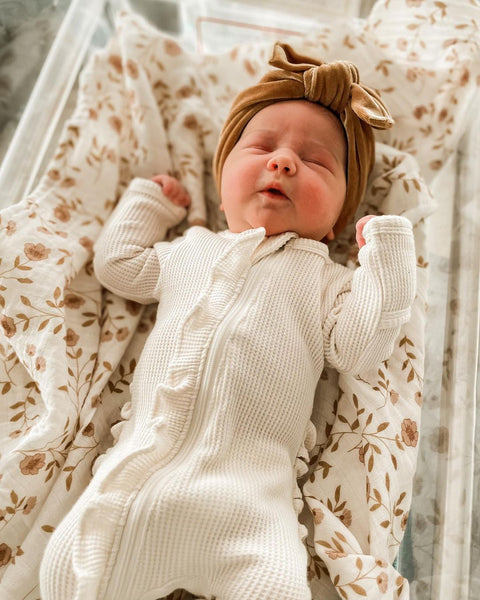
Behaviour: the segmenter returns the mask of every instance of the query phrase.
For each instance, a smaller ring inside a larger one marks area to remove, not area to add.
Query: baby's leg
[[[71,542],[73,538],[77,525],[77,521],[74,513],[70,513],[61,523],[53,534],[47,546],[42,561],[40,569],[40,584],[41,596],[43,600],[66,600],[74,597],[74,592],[76,585],[76,579],[73,570],[73,547]]]
[[[307,576],[307,552],[298,534],[298,527],[295,522],[295,532],[279,518],[271,528],[269,533],[265,532],[253,542],[254,538],[238,540],[231,554],[216,573],[212,588],[212,592],[217,600],[311,600],[311,593]]]
[[[280,560],[275,569],[256,567],[258,568],[238,567],[225,574],[226,580],[215,588],[215,600],[245,600],[249,599],[262,600],[311,600],[311,592],[308,584],[306,570],[303,566],[299,569],[297,565]]]

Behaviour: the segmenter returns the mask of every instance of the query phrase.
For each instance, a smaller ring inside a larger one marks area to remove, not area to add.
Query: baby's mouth
[[[282,189],[278,187],[266,187],[262,192],[271,198],[278,199],[288,199],[288,197]]]

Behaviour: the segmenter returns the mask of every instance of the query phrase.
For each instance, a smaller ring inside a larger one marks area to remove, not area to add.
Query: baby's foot
[[[171,202],[178,206],[186,207],[190,206],[191,200],[189,193],[179,181],[175,178],[166,174],[160,174],[152,178],[152,180],[161,186],[164,194]]]

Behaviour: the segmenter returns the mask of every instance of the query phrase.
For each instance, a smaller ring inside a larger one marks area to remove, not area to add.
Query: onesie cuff
[[[382,298],[383,310],[381,319],[382,327],[389,327],[401,324],[408,320],[416,289],[416,258],[412,224],[404,216],[378,216],[366,223],[363,232],[366,243],[359,252],[359,258],[360,262],[380,285],[382,292]]]
[[[376,216],[365,224],[363,231],[363,235],[367,244],[375,235],[386,235],[391,234],[402,235],[410,235],[413,229],[410,221],[404,217],[396,215],[383,215],[381,216]]]
[[[166,220],[173,225],[180,223],[184,219],[187,214],[186,208],[176,205],[166,197],[160,185],[153,181],[148,179],[138,177],[133,179],[128,188],[127,193],[129,194],[140,195],[158,204],[161,208]]]
[[[411,307],[395,311],[383,312],[381,313],[378,326],[379,329],[393,329],[399,327],[410,320],[411,316]]]

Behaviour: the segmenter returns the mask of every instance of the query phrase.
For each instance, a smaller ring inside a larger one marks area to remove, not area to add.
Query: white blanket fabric
[[[112,444],[111,428],[128,398],[128,384],[155,314],[155,307],[142,308],[101,289],[92,272],[92,244],[130,179],[167,171],[180,177],[194,199],[188,222],[205,222],[214,230],[224,227],[214,190],[210,164],[220,127],[234,93],[259,78],[266,66],[271,44],[240,47],[223,56],[193,56],[135,15],[123,14],[118,20],[117,34],[107,49],[94,55],[82,75],[77,107],[64,130],[51,164],[35,191],[21,203],[4,210],[0,216],[0,434],[1,438],[0,477],[0,589],[2,598],[13,600],[38,598],[37,574],[41,553],[51,533],[90,480],[92,461]],[[404,532],[412,495],[422,399],[426,279],[425,216],[432,211],[431,197],[409,152],[413,153],[429,181],[456,150],[463,105],[468,101],[470,69],[468,51],[449,69],[428,72],[415,66],[410,69],[389,59],[388,0],[384,16],[378,8],[377,17],[338,32],[328,28],[302,41],[302,50],[324,59],[345,58],[357,62],[364,82],[380,88],[399,125],[379,139],[377,161],[366,198],[358,212],[401,213],[412,221],[417,239],[418,291],[410,323],[403,328],[392,357],[367,379],[348,378],[326,370],[320,383],[315,410],[316,439],[298,460],[300,482],[298,502],[304,502],[302,521],[308,529],[309,575],[314,599],[337,598],[408,599],[408,584],[391,565]],[[349,229],[333,246],[332,253],[355,269],[356,259],[353,230]],[[438,92],[448,95],[448,101],[433,103]],[[446,107],[455,96],[456,116]],[[396,50],[408,52],[408,38]],[[174,598],[191,597],[180,591]]]

